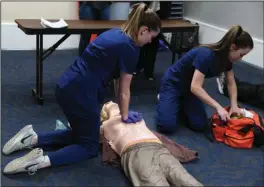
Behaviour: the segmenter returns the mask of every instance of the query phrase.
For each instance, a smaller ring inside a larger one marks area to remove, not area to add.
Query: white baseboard
[[[199,41],[202,45],[203,44],[213,43],[221,39],[228,30],[226,29],[220,28],[216,26],[199,21],[186,17],[185,18],[185,19],[195,23],[198,23],[200,27],[199,28]],[[243,56],[243,61],[245,61],[251,64],[259,67],[264,68],[263,53],[263,44],[264,44],[263,40],[257,39],[258,38],[253,38],[254,43],[254,47],[252,51],[244,57]]]
[[[1,23],[1,49],[4,50],[35,50],[36,48],[36,36],[34,35],[26,35],[23,31],[18,28],[16,23],[12,22],[6,23],[8,22],[3,22],[5,23]],[[72,35],[64,41],[57,49],[61,50],[62,49],[74,49],[78,48],[80,35]],[[43,48],[46,49],[50,47],[58,41],[64,35],[44,35],[43,38]]]

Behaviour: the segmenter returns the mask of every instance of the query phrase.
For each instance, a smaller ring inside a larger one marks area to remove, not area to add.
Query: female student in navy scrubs
[[[162,79],[159,96],[159,102],[157,108],[157,125],[159,130],[165,132],[172,132],[177,129],[179,117],[179,111],[182,111],[187,121],[189,127],[194,130],[203,130],[207,128],[208,120],[205,109],[204,103],[209,105],[215,109],[223,120],[227,120],[232,112],[240,113],[240,110],[237,104],[237,89],[232,68],[232,64],[241,59],[245,55],[251,51],[253,47],[253,41],[250,35],[239,26],[233,26],[224,36],[221,40],[216,43],[197,47],[191,50],[187,53],[173,65],[169,68]],[[225,72],[228,80],[228,87],[231,103],[231,109],[229,113],[203,89],[204,79],[219,76],[220,72]]]
[[[28,171],[33,172],[40,168],[51,166],[53,167],[68,164],[77,163],[96,156],[99,151],[99,138],[100,116],[101,106],[108,83],[118,74],[120,78],[117,82],[118,86],[117,99],[120,108],[122,120],[126,123],[134,123],[142,120],[142,115],[136,112],[129,111],[130,91],[130,85],[133,73],[137,66],[140,47],[148,43],[159,34],[161,26],[161,22],[157,14],[150,9],[142,2],[133,6],[128,19],[121,29],[112,29],[103,33],[88,45],[86,49],[65,72],[59,79],[57,83],[56,94],[56,98],[71,126],[73,130],[60,130],[47,133],[36,134],[31,125],[25,127],[3,147],[4,154],[9,154],[17,150],[32,146],[45,147],[61,147],[61,149],[44,157],[42,149],[35,149],[23,158],[8,164],[3,171],[7,174]]]

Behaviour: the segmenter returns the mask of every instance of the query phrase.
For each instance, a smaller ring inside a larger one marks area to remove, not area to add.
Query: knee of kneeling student
[[[209,125],[208,122],[198,123],[200,122],[191,122],[189,120],[187,124],[190,129],[194,131],[201,132],[205,130],[206,130]]]
[[[172,133],[176,131],[177,129],[177,125],[176,123],[168,122],[164,122],[166,121],[162,122],[157,120],[156,122],[157,128],[160,132],[167,133]]]

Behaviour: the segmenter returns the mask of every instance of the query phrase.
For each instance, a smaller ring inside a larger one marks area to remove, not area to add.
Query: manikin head
[[[120,111],[118,106],[119,105],[111,101],[110,101],[106,103],[105,103],[102,108],[101,113],[101,122],[103,122],[110,119],[110,118],[120,115]]]

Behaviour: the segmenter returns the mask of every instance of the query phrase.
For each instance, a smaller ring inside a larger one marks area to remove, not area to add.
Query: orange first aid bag
[[[232,114],[230,119],[226,121],[222,121],[219,116],[218,113],[214,113],[212,117],[210,122],[211,127],[211,131],[217,141],[220,142],[224,143],[231,147],[238,148],[251,148],[254,146],[252,145],[260,146],[264,145],[264,130],[263,121],[259,115],[255,112],[247,109],[247,111],[254,115],[253,116],[252,118],[246,117],[232,117]],[[229,111],[230,107],[229,107],[224,108],[228,111]]]

